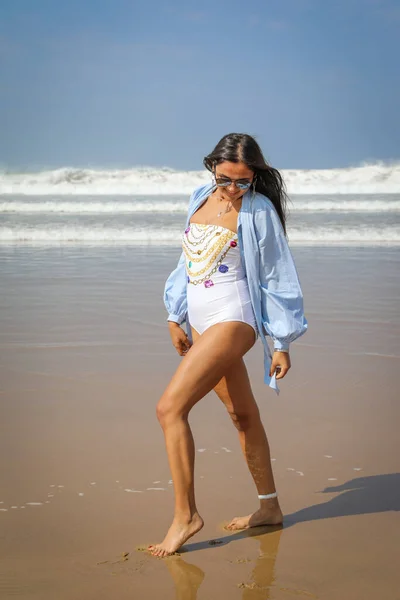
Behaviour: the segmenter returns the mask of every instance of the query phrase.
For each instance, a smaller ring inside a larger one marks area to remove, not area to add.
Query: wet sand
[[[222,528],[231,517],[248,513],[256,508],[256,492],[240,452],[236,432],[218,399],[210,393],[190,414],[196,445],[196,489],[199,507],[206,527],[184,546],[179,556],[158,560],[139,549],[162,539],[172,517],[173,495],[162,433],[155,418],[155,405],[180,359],[170,345],[161,298],[163,281],[176,260],[176,250],[138,249],[20,249],[11,252],[1,248],[2,272],[0,358],[0,597],[44,599],[138,598],[193,599],[227,598],[256,599],[316,598],[325,599],[396,599],[400,495],[399,442],[399,313],[398,252],[390,249],[341,249],[297,248],[294,252],[305,295],[310,330],[291,347],[292,370],[282,383],[279,398],[262,383],[262,350],[258,343],[245,358],[270,442],[278,492],[285,517],[283,528],[264,528],[234,534]]]

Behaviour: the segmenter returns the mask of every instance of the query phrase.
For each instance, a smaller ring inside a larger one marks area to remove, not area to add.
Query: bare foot
[[[192,517],[190,521],[180,521],[175,518],[165,538],[161,544],[147,546],[152,555],[163,558],[164,557],[173,554],[191,537],[196,533],[201,530],[204,524],[203,520],[197,512]]]
[[[264,525],[278,525],[282,523],[283,519],[283,515],[278,505],[277,507],[266,507],[261,508],[252,514],[244,517],[236,517],[224,528],[230,530],[237,530]]]

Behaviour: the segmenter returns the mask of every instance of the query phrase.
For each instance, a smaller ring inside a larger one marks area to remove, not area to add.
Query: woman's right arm
[[[176,267],[169,276],[166,282],[164,290],[164,303],[168,313],[168,321],[172,321],[180,325],[186,320],[187,308],[187,300],[186,296],[187,278],[184,253],[182,252]]]

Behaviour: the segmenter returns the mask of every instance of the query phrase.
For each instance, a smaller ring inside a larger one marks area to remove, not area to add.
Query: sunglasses
[[[239,190],[247,190],[252,184],[252,182],[247,180],[248,179],[241,179],[235,180],[225,177],[215,177],[216,185],[219,187],[229,187],[232,183],[236,183],[235,184]]]

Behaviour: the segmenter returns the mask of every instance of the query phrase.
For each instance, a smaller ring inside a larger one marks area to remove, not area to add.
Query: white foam
[[[0,194],[17,194],[40,195],[57,194],[80,195],[84,194],[95,195],[123,194],[134,195],[155,195],[188,194],[197,186],[210,182],[211,178],[210,173],[205,170],[199,171],[179,171],[167,168],[138,167],[127,169],[82,169],[66,167],[59,169],[27,173],[16,173],[4,172],[0,174]],[[337,169],[312,169],[308,170],[284,169],[280,170],[290,194],[361,193],[396,193],[400,191],[400,163],[388,164],[380,163]]]
[[[41,502],[27,502],[24,504],[34,506],[38,506],[44,504]]]
[[[138,493],[143,493],[143,491],[139,490],[132,489],[126,488],[128,489],[124,489],[125,492]]]
[[[141,228],[135,228],[68,226],[50,226],[33,228],[17,225],[0,227],[0,244],[19,244],[24,243],[46,245],[72,245],[76,244],[105,245],[109,244],[136,245],[150,244],[179,246],[182,233],[179,229],[163,229],[155,227]],[[396,225],[379,227],[348,227],[344,225],[340,227],[333,227],[317,226],[310,228],[302,228],[290,227],[288,239],[291,245],[301,246],[308,245],[400,245],[400,227]]]
[[[102,215],[119,215],[135,213],[149,213],[170,214],[175,213],[186,214],[188,206],[188,197],[185,202],[169,201],[150,201],[145,198],[135,198],[134,202],[130,201],[119,202],[113,201],[67,201],[59,199],[53,199],[45,202],[10,200],[0,202],[0,213],[19,214],[33,214]],[[369,200],[353,199],[349,200],[329,199],[321,199],[315,200],[311,197],[303,198],[294,196],[289,204],[289,212],[346,213],[400,213],[400,201],[389,197],[384,200],[377,199]]]
[[[132,202],[117,202],[113,201],[103,202],[68,202],[55,200],[43,202],[34,202],[6,201],[0,202],[0,212],[7,213],[42,213],[46,214],[50,213],[65,214],[113,214],[146,213],[186,213],[188,206],[188,201],[184,202],[144,202],[139,200]]]
[[[159,487],[149,487],[148,486],[147,491],[165,491],[165,488]]]

